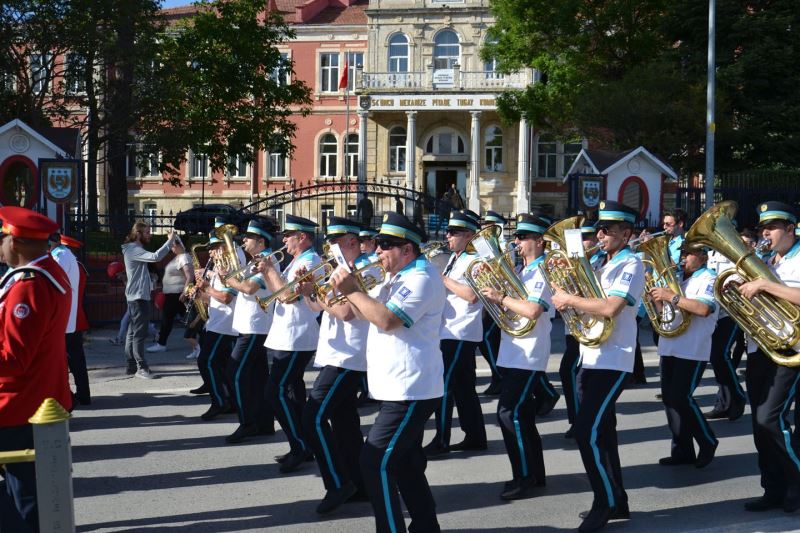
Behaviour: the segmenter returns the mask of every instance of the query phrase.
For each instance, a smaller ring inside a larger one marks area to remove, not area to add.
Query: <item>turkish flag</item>
[[[339,81],[338,90],[345,89],[348,87],[348,73],[349,69],[348,58],[346,57],[342,73]]]

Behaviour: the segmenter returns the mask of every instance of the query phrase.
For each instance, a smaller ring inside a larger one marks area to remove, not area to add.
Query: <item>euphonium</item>
[[[469,253],[479,253],[479,257],[471,261],[466,270],[464,276],[466,282],[473,290],[497,325],[504,331],[510,335],[516,337],[524,336],[534,328],[536,321],[513,312],[487,299],[480,290],[485,287],[489,287],[513,298],[526,300],[528,295],[524,285],[506,258],[506,254],[501,250],[499,239],[502,229],[496,225],[492,225],[478,232],[467,244],[465,251]],[[480,238],[488,245],[488,249],[483,251],[492,253],[484,258],[476,248],[476,243]]]
[[[201,280],[195,278],[195,282],[188,285],[185,291],[188,298],[187,303],[187,310],[193,303],[199,317],[204,321],[208,321],[208,312],[206,303],[197,297],[196,283]],[[200,269],[200,264],[197,252],[197,248],[207,248],[208,244],[209,243],[193,244],[190,249],[190,254],[192,258],[193,272],[195,272]],[[204,277],[206,272],[207,272],[212,259],[209,259],[201,277]]]
[[[238,255],[236,246],[233,239],[238,231],[237,225],[227,224],[215,229],[216,236],[224,241],[224,247],[217,260],[221,264],[218,266],[228,272],[238,271],[241,267],[241,263]]]
[[[751,300],[745,299],[737,289],[741,283],[760,278],[778,283],[782,283],[762,260],[757,257],[754,250],[745,244],[739,236],[732,222],[738,207],[735,202],[726,201],[714,206],[701,215],[685,235],[686,242],[710,247],[723,255],[735,264],[735,268],[727,270],[718,276],[714,286],[715,296],[731,317],[759,346],[776,364],[793,367],[800,366],[800,307],[785,300],[763,292],[757,295]],[[743,281],[730,280],[731,275],[740,277]]]
[[[645,293],[649,293],[652,288],[665,287],[682,296],[684,295],[679,282],[675,274],[676,265],[673,264],[669,253],[669,235],[662,235],[638,244],[637,250],[642,252],[645,256],[642,261],[648,269],[645,274]],[[644,294],[643,303],[654,330],[661,337],[675,337],[684,333],[691,323],[691,314],[674,306],[671,302],[664,302],[660,312],[648,294]],[[679,321],[673,328],[672,324],[679,312]]]
[[[449,245],[447,241],[431,241],[421,246],[421,254],[425,256],[427,260],[431,262],[440,272],[443,272],[450,257],[449,249]]]
[[[366,293],[385,280],[386,273],[385,269],[379,260],[363,266],[353,271],[352,274],[355,278],[361,290]],[[331,284],[327,282],[315,285],[314,289],[318,299],[324,301],[328,307],[341,304],[346,301],[346,296],[341,294],[335,294],[335,290]],[[368,271],[375,270],[375,276]]]
[[[543,236],[545,240],[558,244],[559,248],[549,250],[539,267],[550,288],[556,287],[568,293],[585,298],[605,299],[606,296],[586,256],[574,257],[567,255],[564,231],[571,229],[579,229],[582,225],[584,217],[576,216],[556,223],[550,226]],[[589,347],[595,347],[605,342],[611,334],[614,322],[611,318],[594,316],[572,309],[566,309],[560,313],[571,334],[580,343]]]

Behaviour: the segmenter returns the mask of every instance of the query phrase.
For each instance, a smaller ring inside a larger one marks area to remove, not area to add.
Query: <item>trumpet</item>
[[[286,246],[285,246],[265,256],[255,256],[245,265],[225,275],[222,280],[223,284],[227,284],[228,281],[233,278],[240,282],[248,279],[258,274],[258,262],[273,260],[279,263],[283,261],[284,257],[284,252]]]
[[[260,306],[264,309],[268,308],[273,302],[280,299],[289,294],[292,294],[286,301],[287,304],[298,300],[300,295],[295,292],[301,282],[311,281],[316,286],[321,284],[330,276],[334,268],[329,258],[320,264],[289,282],[280,289],[269,296],[258,300]]]
[[[635,238],[628,241],[628,245],[633,249],[639,246],[644,242],[646,242],[649,240],[666,234],[667,233],[664,231],[653,233],[646,236],[647,240],[640,236]]]
[[[351,273],[355,278],[361,290],[366,293],[384,281],[387,273],[379,260],[361,267],[355,270]],[[342,294],[335,294],[335,290],[328,280],[321,284],[315,285],[314,289],[319,300],[324,301],[327,306],[339,305],[345,303],[347,297]],[[367,273],[371,269],[378,269],[377,276]]]

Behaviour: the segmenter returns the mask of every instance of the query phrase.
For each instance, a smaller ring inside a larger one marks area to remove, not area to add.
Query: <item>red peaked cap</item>
[[[2,233],[22,238],[26,238],[36,240],[47,240],[51,234],[58,231],[59,227],[57,223],[47,217],[29,209],[14,206],[0,207],[0,221],[2,221]]]
[[[74,238],[69,236],[61,235],[60,240],[61,244],[69,247],[76,248],[80,248],[84,245],[82,242]]]

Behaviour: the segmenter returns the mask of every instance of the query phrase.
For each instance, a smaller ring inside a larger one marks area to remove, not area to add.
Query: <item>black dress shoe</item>
[[[504,500],[512,500],[523,499],[532,496],[535,488],[543,485],[537,485],[537,481],[532,475],[527,477],[518,479],[505,483],[504,490],[499,497]]]
[[[198,395],[210,394],[210,387],[206,384],[202,384],[199,388],[192,389],[188,392],[191,394]]]
[[[229,444],[235,444],[241,442],[247,438],[258,435],[259,433],[258,427],[254,424],[250,424],[246,425],[239,425],[237,429],[230,435],[225,438],[225,442]]]
[[[258,426],[258,435],[262,435],[269,436],[275,435],[275,431],[274,426],[270,427],[271,426]]]
[[[466,440],[452,445],[450,447],[450,451],[482,451],[487,449],[487,442],[469,442]]]
[[[694,462],[695,468],[703,468],[711,463],[715,455],[715,452],[718,446],[718,442],[711,446],[702,447],[698,453],[697,458]]]
[[[629,506],[627,502],[620,504],[614,508],[609,520],[616,520],[629,519],[630,515]],[[584,511],[579,514],[580,519],[586,519],[591,512],[592,511]]]
[[[593,508],[588,514],[580,525],[578,531],[582,533],[596,531],[603,528],[611,518],[615,511],[615,508]]]
[[[709,420],[721,419],[729,417],[729,409],[720,409],[716,407],[711,411],[704,414],[704,417]]]
[[[501,382],[492,382],[487,389],[482,392],[483,395],[492,396],[499,395],[501,391]]]
[[[755,512],[762,512],[782,507],[783,503],[783,498],[772,496],[773,495],[764,494],[763,496],[745,503],[744,507],[746,511]]]
[[[691,458],[687,457],[682,457],[670,456],[659,459],[659,464],[662,465],[667,466],[686,465],[695,464],[696,459]]]
[[[288,473],[298,470],[302,463],[313,459],[313,454],[310,452],[304,452],[293,453],[290,452],[280,464],[279,472],[284,473]]]
[[[743,415],[746,405],[746,399],[737,398],[733,398],[730,406],[728,410],[728,417],[729,421],[734,421],[739,419]]]
[[[207,411],[200,416],[201,420],[206,421],[210,421],[219,416],[228,412],[229,406],[225,405],[221,406],[211,405]]]
[[[545,416],[551,412],[561,397],[560,393],[556,393],[555,395],[547,399],[542,401],[537,408],[536,412],[537,416]]]
[[[285,454],[279,455],[274,456],[274,460],[279,464],[281,464],[293,453],[290,451]]]
[[[783,500],[783,510],[787,513],[793,513],[799,509],[800,509],[800,490],[793,488],[789,488]]]
[[[428,459],[437,458],[442,457],[450,452],[451,449],[448,445],[447,447],[441,446],[437,441],[433,441],[427,445],[422,449],[425,454]]]
[[[564,438],[569,439],[574,439],[574,426],[570,426],[568,430],[565,432],[564,437]]]
[[[332,512],[356,494],[357,490],[356,486],[351,482],[349,482],[338,489],[336,489],[327,491],[325,496],[316,509],[317,514],[326,514]]]
[[[370,502],[369,497],[365,490],[361,489],[355,492],[345,503],[366,502]]]

